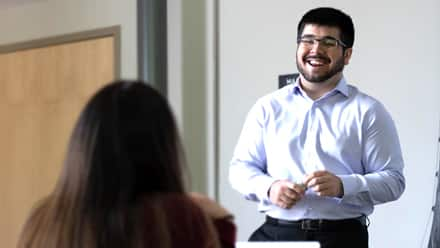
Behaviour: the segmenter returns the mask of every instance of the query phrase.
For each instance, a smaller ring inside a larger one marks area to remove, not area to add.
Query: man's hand
[[[320,196],[339,197],[341,198],[344,195],[343,186],[341,179],[335,175],[327,171],[316,171],[306,177],[304,183],[307,187],[312,189],[314,191]]]
[[[295,184],[287,180],[279,180],[274,182],[271,186],[269,190],[269,198],[271,202],[278,206],[282,208],[289,209],[294,205],[302,198],[305,193],[305,187],[300,184]]]

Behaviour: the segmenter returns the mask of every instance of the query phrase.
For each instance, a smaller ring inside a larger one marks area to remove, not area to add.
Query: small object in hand
[[[302,183],[294,183],[295,186],[291,187],[288,188],[291,188],[293,191],[293,187],[300,187],[304,189],[305,190],[307,190],[307,188],[306,184]]]
[[[297,185],[305,190],[307,190],[307,185],[303,183],[298,183]]]

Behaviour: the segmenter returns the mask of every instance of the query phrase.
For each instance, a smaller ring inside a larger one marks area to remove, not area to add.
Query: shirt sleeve
[[[339,175],[342,181],[344,189],[344,193],[343,202],[361,206],[367,202],[371,204],[379,204],[395,200],[399,198],[403,192],[405,187],[405,179],[403,173],[403,169],[404,165],[399,140],[394,122],[389,114],[380,103],[376,103],[366,114],[362,127],[362,133],[363,137],[362,146],[362,163],[366,174]]]
[[[260,99],[251,109],[247,116],[241,133],[235,149],[233,157],[230,164],[229,173],[229,180],[232,187],[245,196],[246,199],[257,201],[262,201],[269,204],[268,191],[275,179],[267,175],[267,171],[266,156],[264,142],[264,137],[267,114],[264,109]]]

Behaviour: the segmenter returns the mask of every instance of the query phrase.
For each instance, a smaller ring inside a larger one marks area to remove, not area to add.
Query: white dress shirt
[[[355,87],[347,84],[343,77],[335,88],[317,100],[313,100],[306,95],[297,82],[280,89],[259,99],[249,112],[245,122],[230,165],[229,178],[231,185],[248,199],[259,202],[259,210],[273,217],[287,220],[312,219],[339,219],[350,218],[371,214],[375,204],[396,200],[403,193],[405,186],[403,171],[404,165],[397,133],[393,120],[382,104],[375,99],[361,92]],[[306,190],[306,195],[290,209],[282,209],[271,203],[268,198],[268,191],[273,182],[280,179],[288,179],[294,182],[302,182],[306,175],[318,170],[327,170],[341,178],[345,195],[341,198],[319,196],[310,189]]]

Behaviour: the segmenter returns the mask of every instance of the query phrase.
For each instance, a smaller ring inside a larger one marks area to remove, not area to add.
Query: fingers
[[[317,171],[306,176],[303,184],[296,184],[291,182],[287,180],[281,180],[274,182],[269,190],[269,198],[271,202],[278,206],[282,208],[288,209],[292,207],[299,201],[300,201],[305,194],[306,189],[309,188],[314,191],[317,195],[321,196],[336,197],[342,197],[344,193],[343,189],[343,185],[341,179],[337,176],[327,171]]]
[[[309,185],[311,180],[325,176],[331,173],[327,172],[329,171],[317,171],[312,173],[308,175],[307,175],[304,181],[304,183],[307,187],[311,187]]]
[[[331,196],[333,191],[333,188],[331,183],[327,182],[322,182],[324,183],[318,183],[311,187],[313,191],[314,191],[320,196]]]
[[[314,191],[317,195],[321,196],[336,197],[342,197],[344,193],[343,186],[341,179],[337,176],[327,171],[316,171],[307,176],[306,177],[303,184],[296,184],[286,180],[281,180],[274,182],[269,191],[269,198],[271,202],[280,207],[288,209],[295,205],[304,196],[306,188],[309,188]]]
[[[317,171],[307,176],[304,182],[308,188],[310,188],[320,196],[341,197],[343,196],[343,187],[341,179],[335,175],[327,171]]]
[[[286,180],[280,180],[273,183],[269,191],[269,197],[272,203],[273,203],[280,207],[285,208],[290,208],[296,204],[301,199],[305,192],[304,187],[292,183]]]
[[[276,204],[283,208],[288,209],[295,205],[301,198],[296,196],[296,195],[292,197],[289,197],[285,195],[280,195],[279,200]]]

